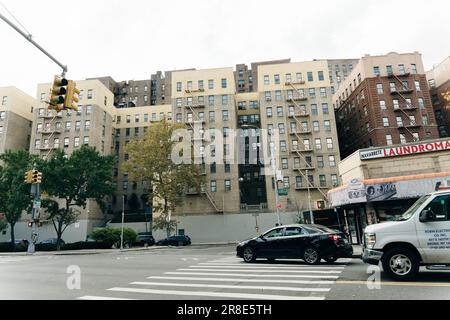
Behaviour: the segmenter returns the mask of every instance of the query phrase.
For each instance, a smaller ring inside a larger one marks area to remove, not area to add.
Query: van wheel
[[[419,271],[420,265],[419,258],[415,252],[407,248],[402,248],[400,247],[391,249],[384,254],[382,259],[382,263],[383,269],[389,277],[394,280],[401,281],[408,281],[416,277]]]
[[[248,246],[244,248],[243,254],[243,258],[245,262],[250,263],[255,262],[256,260],[256,256],[254,250],[249,246]]]

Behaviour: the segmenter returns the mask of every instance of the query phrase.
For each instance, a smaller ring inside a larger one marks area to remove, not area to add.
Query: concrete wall
[[[257,236],[255,217],[251,214],[226,214],[224,215],[210,215],[198,216],[176,217],[180,222],[178,229],[184,229],[186,234],[191,238],[194,244],[205,243],[220,243],[241,241]],[[274,213],[263,213],[257,218],[260,232],[261,234],[274,227],[277,222],[277,215]],[[296,223],[298,214],[296,213],[282,213],[281,220],[284,225]],[[132,228],[138,232],[145,232],[145,223],[132,223],[125,226]],[[166,235],[165,231],[157,231],[152,233],[156,240],[164,239]],[[113,227],[120,227],[120,224],[109,224]]]

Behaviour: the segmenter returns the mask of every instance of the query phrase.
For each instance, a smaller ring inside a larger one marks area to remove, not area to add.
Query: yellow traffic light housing
[[[42,182],[42,173],[36,170],[33,170],[32,173],[32,184],[41,184]]]
[[[67,87],[68,83],[67,79],[57,76],[56,75],[51,89],[50,96],[49,105],[49,109],[53,109],[57,111],[61,111],[64,107],[66,101]]]
[[[80,90],[79,91],[76,87],[76,83],[74,82],[75,81],[69,80],[67,86],[67,91],[65,100],[64,105],[64,109],[71,109],[75,111],[78,111],[78,106]]]
[[[24,182],[27,184],[32,184],[33,178],[33,174],[31,170],[25,173]]]

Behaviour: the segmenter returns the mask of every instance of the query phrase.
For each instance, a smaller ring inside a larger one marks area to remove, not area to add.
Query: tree
[[[10,225],[10,232],[11,244],[14,249],[15,245],[15,226],[22,216],[23,212],[29,208],[32,200],[31,192],[31,187],[23,181],[26,171],[31,170],[34,162],[38,163],[40,161],[35,156],[31,156],[27,151],[19,150],[20,151],[8,152],[0,156],[0,161],[2,161],[2,167],[0,167],[0,211],[5,213],[6,222]]]
[[[1,232],[5,231],[8,227],[8,221],[7,223],[6,219],[1,219],[0,222],[0,232]]]
[[[79,150],[74,151],[71,156],[67,156],[62,150],[57,150],[53,155],[51,159],[47,161],[43,170],[43,183],[42,188],[45,192],[47,196],[42,202],[42,206],[47,209],[48,217],[52,222],[57,235],[57,249],[60,250],[62,235],[68,227],[77,221],[80,213],[75,207],[86,209],[86,204],[88,199],[94,199],[99,205],[101,209],[105,212],[106,208],[105,197],[112,194],[113,190],[112,175],[114,163],[114,157],[110,156],[103,156],[94,148],[86,146],[82,146]]]
[[[121,233],[121,229],[115,228],[111,228],[99,228],[95,230],[91,233],[90,237],[96,241],[102,242],[106,244],[111,248],[114,244],[116,247],[120,247]],[[124,241],[124,245],[132,246],[136,241],[137,237],[137,233],[133,230],[129,228],[124,228],[124,235],[123,237]]]
[[[176,130],[181,129],[186,129],[184,125],[170,123],[165,120],[150,127],[146,136],[141,140],[136,140],[132,141],[126,146],[125,151],[129,156],[129,160],[123,165],[123,170],[129,173],[130,178],[134,181],[146,181],[151,188],[152,197],[149,197],[149,201],[148,205],[153,207],[153,213],[160,213],[160,218],[155,219],[154,230],[166,229],[167,236],[170,236],[171,230],[171,212],[181,203],[183,196],[190,187],[200,188],[201,178],[198,167],[190,163],[177,163],[173,161],[171,157],[177,143],[173,137]]]

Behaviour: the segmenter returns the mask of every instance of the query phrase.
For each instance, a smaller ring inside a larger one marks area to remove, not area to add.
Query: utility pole
[[[31,43],[48,57],[63,69],[62,76],[64,77],[68,70],[68,67],[60,62],[44,49],[37,43],[32,39],[32,35],[31,34],[27,34],[21,30],[12,22],[3,15],[0,12],[0,19],[2,19],[16,31],[20,34],[28,41]]]
[[[123,205],[122,216],[121,231],[121,235],[120,250],[123,250],[124,230],[124,226],[125,208],[125,195],[123,195],[122,203]]]
[[[311,224],[314,224],[314,216],[312,210],[311,198],[310,185],[309,179],[308,170],[306,170],[306,174],[308,181],[307,180],[308,188],[308,194],[309,212],[310,216]]]
[[[37,242],[39,236],[38,231],[38,227],[40,222],[39,211],[41,206],[41,202],[40,185],[42,181],[42,173],[36,170],[36,165],[35,163],[32,170],[27,172],[25,176],[25,183],[31,184],[31,194],[34,198],[32,211],[31,228],[32,228],[31,235],[31,241],[29,244],[27,252],[30,254],[35,254],[35,246]]]
[[[275,147],[275,143],[273,135],[271,133],[271,140],[270,144],[271,150],[271,154],[272,168],[274,176],[275,194],[276,209],[278,222],[278,225],[281,226],[280,209],[280,203],[278,187],[277,167],[276,162]]]

